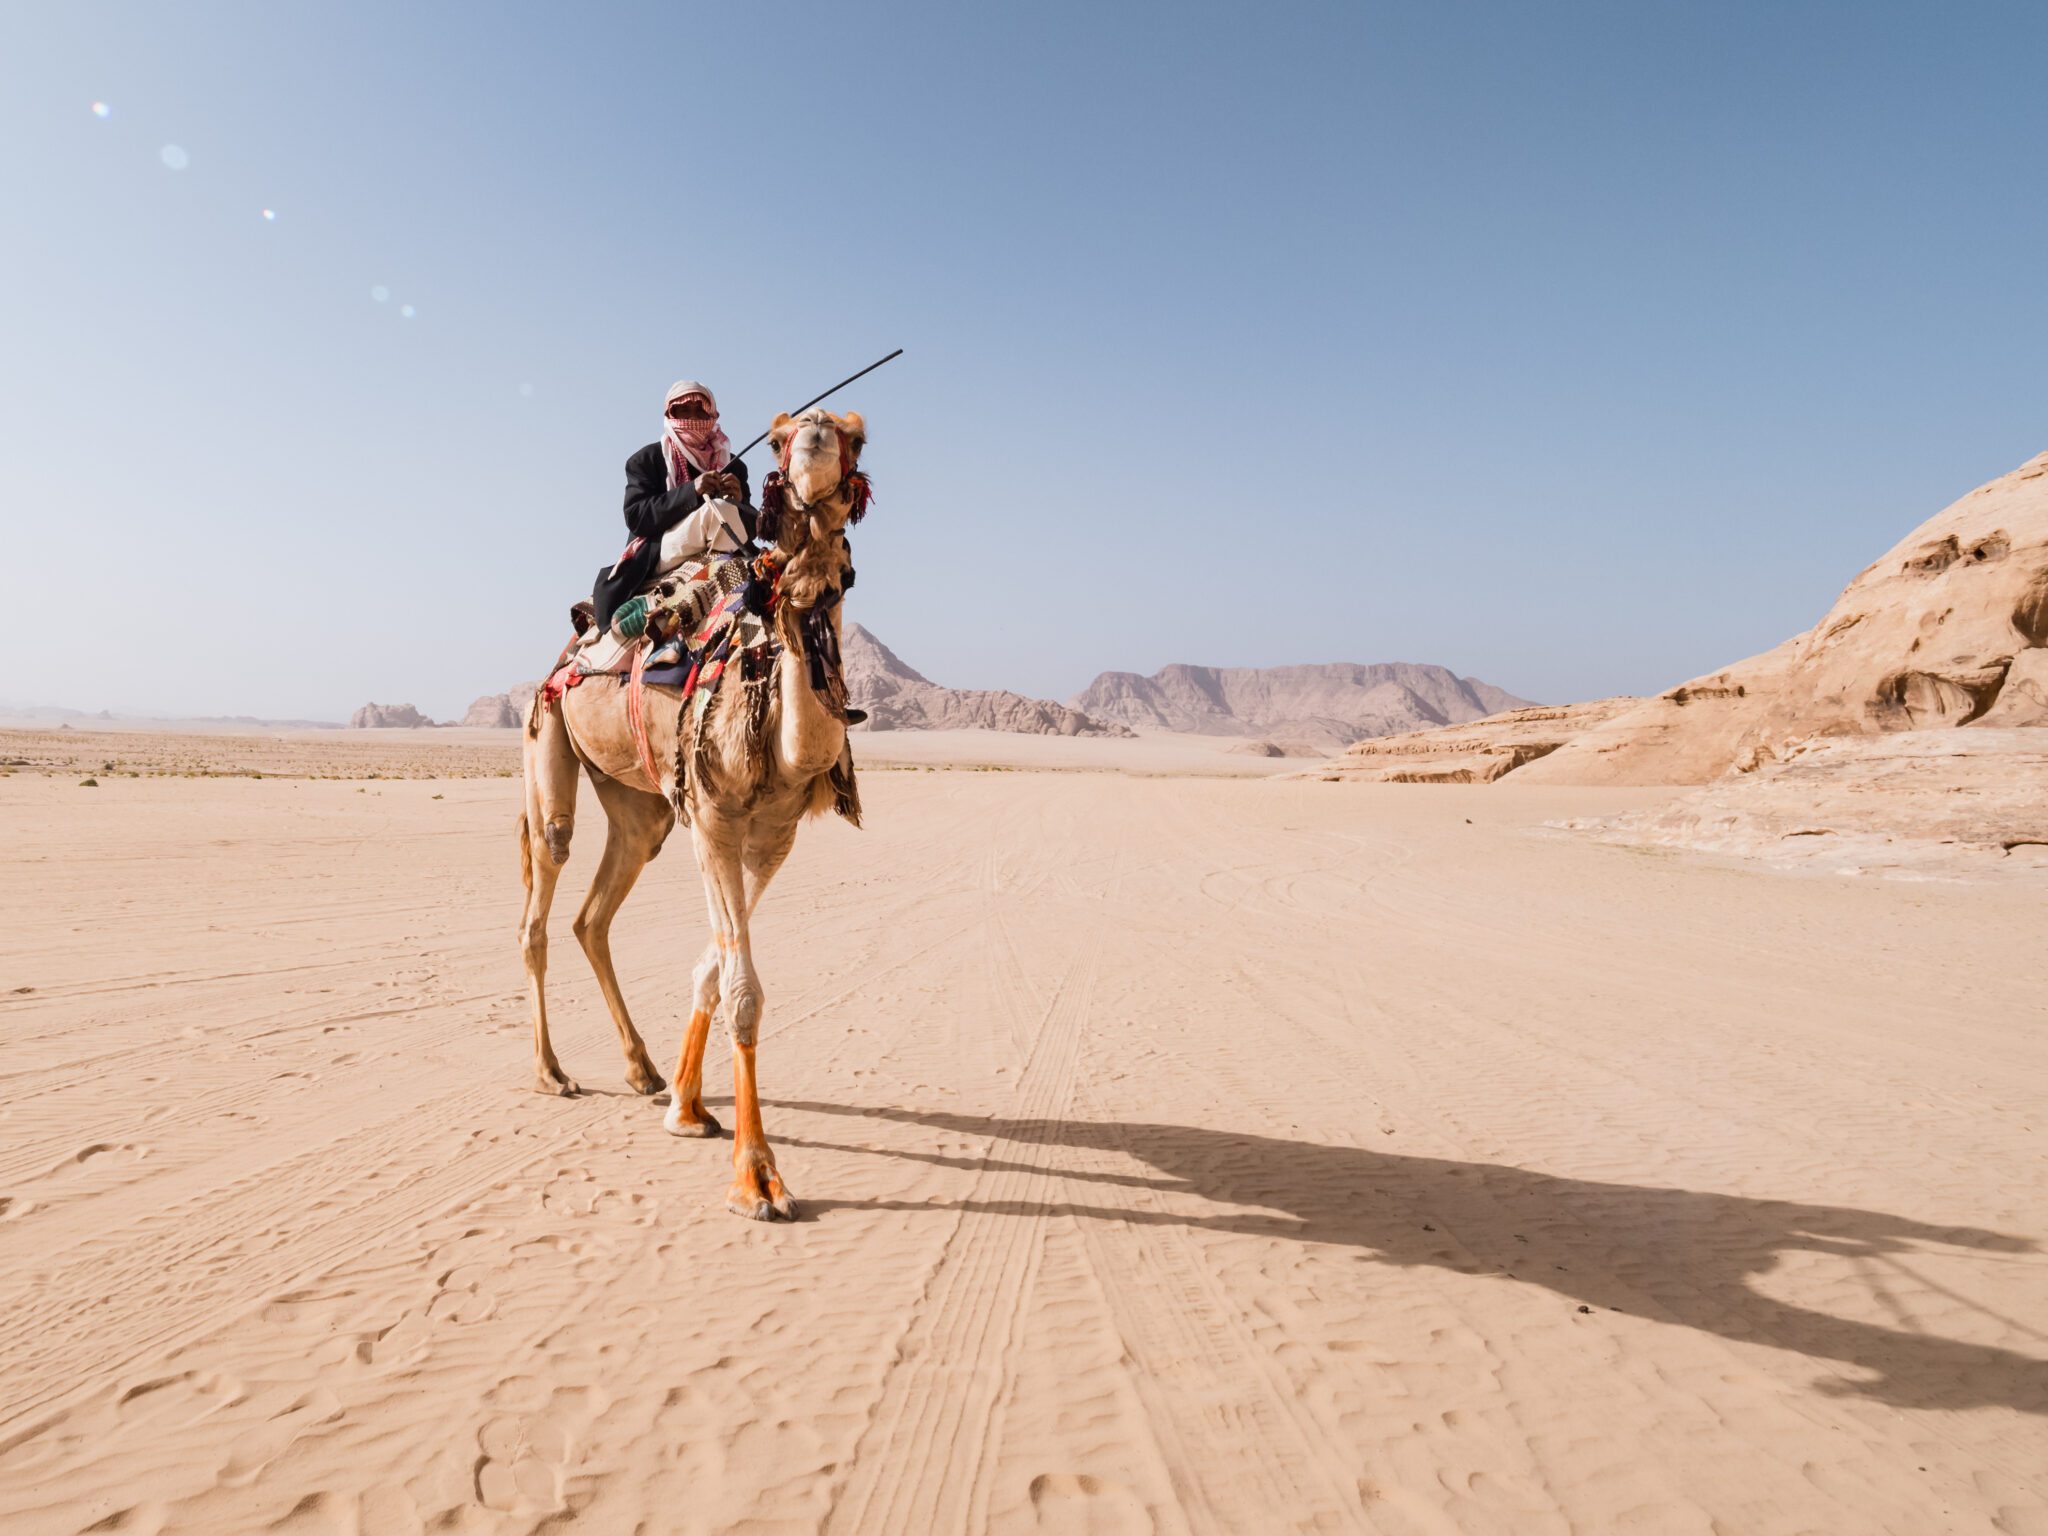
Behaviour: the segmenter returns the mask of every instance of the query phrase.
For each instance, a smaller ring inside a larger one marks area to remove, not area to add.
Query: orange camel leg
[[[727,1191],[728,1209],[754,1220],[794,1219],[796,1207],[777,1172],[762,1124],[755,1075],[755,1046],[735,1043],[734,1050],[735,1104],[735,1144],[733,1159],[736,1177]]]
[[[692,1013],[672,1079],[672,1100],[663,1124],[672,1134],[695,1137],[717,1136],[723,1127],[706,1109],[701,1098],[703,1060],[711,1019],[711,1011],[700,1006]]]

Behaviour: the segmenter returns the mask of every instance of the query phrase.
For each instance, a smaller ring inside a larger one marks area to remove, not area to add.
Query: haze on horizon
[[[877,506],[859,533],[853,616],[935,681],[1065,699],[1103,669],[1395,660],[1437,663],[1533,699],[1651,691],[1765,648],[1811,623],[1856,571],[1948,501],[2048,446],[2043,381],[2048,211],[2034,195],[2048,114],[2037,80],[2048,17],[2038,6],[1291,7],[1257,15],[1215,6],[823,9],[640,6],[290,9],[239,2],[193,11],[87,5],[10,11],[0,52],[0,208],[9,260],[0,293],[0,592],[17,645],[3,698],[130,713],[338,718],[373,696],[443,717],[544,667],[594,569],[618,553],[620,465],[654,433],[662,388],[683,375],[713,383],[737,444],[782,409],[897,345],[907,355],[835,403],[869,416]]]

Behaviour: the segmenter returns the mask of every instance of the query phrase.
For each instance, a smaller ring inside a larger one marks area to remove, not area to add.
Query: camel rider
[[[600,633],[611,625],[615,613],[649,585],[659,571],[683,559],[698,559],[734,550],[754,537],[758,514],[750,504],[746,464],[732,455],[730,442],[719,426],[718,409],[713,392],[700,382],[686,380],[674,384],[665,395],[662,438],[636,451],[627,461],[623,513],[630,540],[618,562],[598,575],[592,595],[595,624]]]

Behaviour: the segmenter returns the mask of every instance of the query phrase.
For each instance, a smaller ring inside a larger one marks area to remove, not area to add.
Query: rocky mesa
[[[1501,711],[1525,707],[1531,702],[1476,679],[1460,677],[1442,666],[1407,663],[1334,663],[1256,668],[1221,668],[1174,663],[1147,677],[1128,672],[1104,672],[1069,702],[1073,708],[1135,729],[1255,737],[1341,747],[1366,738],[1472,721]]]
[[[505,693],[483,695],[472,702],[460,723],[466,727],[513,728],[522,726],[525,722],[528,709],[539,687],[537,682],[517,684]]]
[[[349,729],[375,729],[432,727],[437,723],[423,715],[412,704],[385,705],[374,703],[368,703],[354,711],[349,721]]]

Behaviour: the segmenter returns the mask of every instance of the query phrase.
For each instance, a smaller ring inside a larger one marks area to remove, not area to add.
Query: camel
[[[650,1096],[664,1086],[620,991],[608,946],[611,921],[678,818],[688,825],[709,911],[712,934],[693,971],[693,1008],[675,1069],[665,1127],[679,1137],[714,1137],[722,1130],[702,1101],[702,1060],[712,1016],[722,1007],[734,1054],[734,1177],[726,1196],[729,1210],[754,1220],[793,1219],[796,1209],[764,1134],[756,1082],[756,1044],[765,1000],[750,948],[750,916],[791,848],[800,822],[830,807],[859,823],[838,666],[839,597],[851,575],[844,529],[865,504],[866,482],[855,470],[867,436],[861,416],[811,409],[797,417],[778,415],[769,433],[783,470],[763,487],[763,537],[774,540],[780,585],[768,618],[783,649],[766,677],[748,678],[735,659],[714,693],[700,689],[685,705],[677,688],[645,690],[646,758],[633,736],[629,690],[600,677],[568,690],[553,704],[537,698],[523,745],[525,809],[518,825],[526,896],[519,938],[533,1003],[536,1092],[569,1095],[581,1091],[557,1061],[549,1036],[545,1000],[548,913],[573,834],[578,768],[587,773],[607,821],[604,852],[572,927],[596,975],[626,1057],[628,1086]]]

